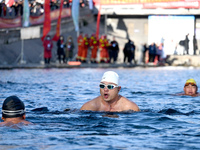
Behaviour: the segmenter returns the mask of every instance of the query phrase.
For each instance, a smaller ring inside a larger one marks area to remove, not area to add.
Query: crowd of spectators
[[[73,40],[70,35],[65,41],[64,36],[61,35],[56,43],[57,48],[56,53],[56,59],[60,64],[64,63],[68,63],[70,61],[78,61],[82,63],[111,63],[116,64],[120,62],[119,57],[120,50],[123,54],[123,63],[128,64],[145,64],[149,63],[154,64],[161,64],[165,62],[164,52],[163,50],[164,46],[163,43],[154,43],[154,42],[149,45],[145,43],[141,47],[136,45],[131,39],[127,39],[122,48],[118,43],[114,35],[111,40],[104,34],[97,38],[95,33],[90,35],[86,33],[80,32],[79,37],[78,35],[77,41]],[[49,35],[45,39],[43,44],[44,48],[44,56],[45,64],[49,64],[52,56],[51,54],[53,50],[53,42]],[[77,52],[75,52],[75,44],[77,44]]]
[[[5,18],[14,18],[18,16],[22,16],[23,14],[23,6],[24,0],[16,0],[9,6],[10,5],[5,3],[7,2],[4,0],[0,1],[0,17]],[[44,3],[42,1],[34,0],[29,0],[30,17],[31,16],[39,16],[43,14],[44,12]],[[59,9],[60,5],[60,0],[50,0],[50,7],[51,11],[58,9]],[[72,4],[72,0],[64,0],[63,7],[66,8],[71,8]],[[85,0],[80,0],[80,7],[85,7],[89,3]]]

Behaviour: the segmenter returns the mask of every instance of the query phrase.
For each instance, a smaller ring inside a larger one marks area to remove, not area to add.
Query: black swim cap
[[[24,115],[25,113],[25,107],[23,102],[16,96],[9,96],[11,97],[7,97],[3,103],[2,110],[2,117],[7,118],[11,118],[20,117]]]

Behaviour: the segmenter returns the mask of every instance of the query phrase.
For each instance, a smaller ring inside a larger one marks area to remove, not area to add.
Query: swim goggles
[[[117,87],[118,87],[118,86],[111,84],[106,85],[102,83],[101,82],[99,86],[101,89],[105,89],[103,88],[107,87],[107,89],[110,89],[108,90],[113,89]]]
[[[23,110],[9,111],[11,110],[2,110],[2,113],[6,115],[12,115],[10,116],[15,115],[20,115],[25,113],[25,110],[21,109]]]
[[[187,82],[189,83],[185,83],[185,86],[188,86],[190,84],[193,86],[198,86],[194,83]]]

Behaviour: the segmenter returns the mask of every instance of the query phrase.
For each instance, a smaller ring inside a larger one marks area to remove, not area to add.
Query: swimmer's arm
[[[136,111],[140,111],[140,110],[136,103],[133,102],[131,101],[125,105],[125,110],[131,110]]]
[[[131,110],[138,111],[140,111],[139,107],[133,102]]]

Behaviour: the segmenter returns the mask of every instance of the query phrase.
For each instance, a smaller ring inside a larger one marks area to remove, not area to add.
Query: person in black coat
[[[63,61],[64,64],[65,62],[65,53],[64,49],[65,45],[64,38],[63,36],[60,36],[58,41],[57,42],[57,54],[59,62],[60,64],[61,62],[61,58]]]
[[[193,39],[193,47],[194,55],[196,55],[196,50],[198,49],[197,40],[194,34]]]
[[[184,44],[185,49],[185,53],[188,54],[189,54],[189,41],[190,41],[188,37],[189,35],[188,33],[185,38],[185,43],[184,41],[185,46]]]
[[[155,43],[153,43],[149,46],[148,50],[149,48],[149,62],[154,62],[156,54],[156,47]]]
[[[135,59],[135,47],[134,42],[129,39],[127,43],[125,45],[123,50],[124,56],[124,63],[125,63],[127,58],[128,58],[128,62],[131,63],[132,63],[132,61],[133,59],[136,64]]]
[[[110,44],[109,51],[110,63],[113,58],[113,60],[114,64],[117,60],[119,49],[118,43],[115,39],[115,37],[113,37],[113,39]]]
[[[145,65],[146,55],[147,50],[148,52],[148,48],[146,42],[143,46],[143,52],[142,50],[143,54],[143,59],[142,60]]]

